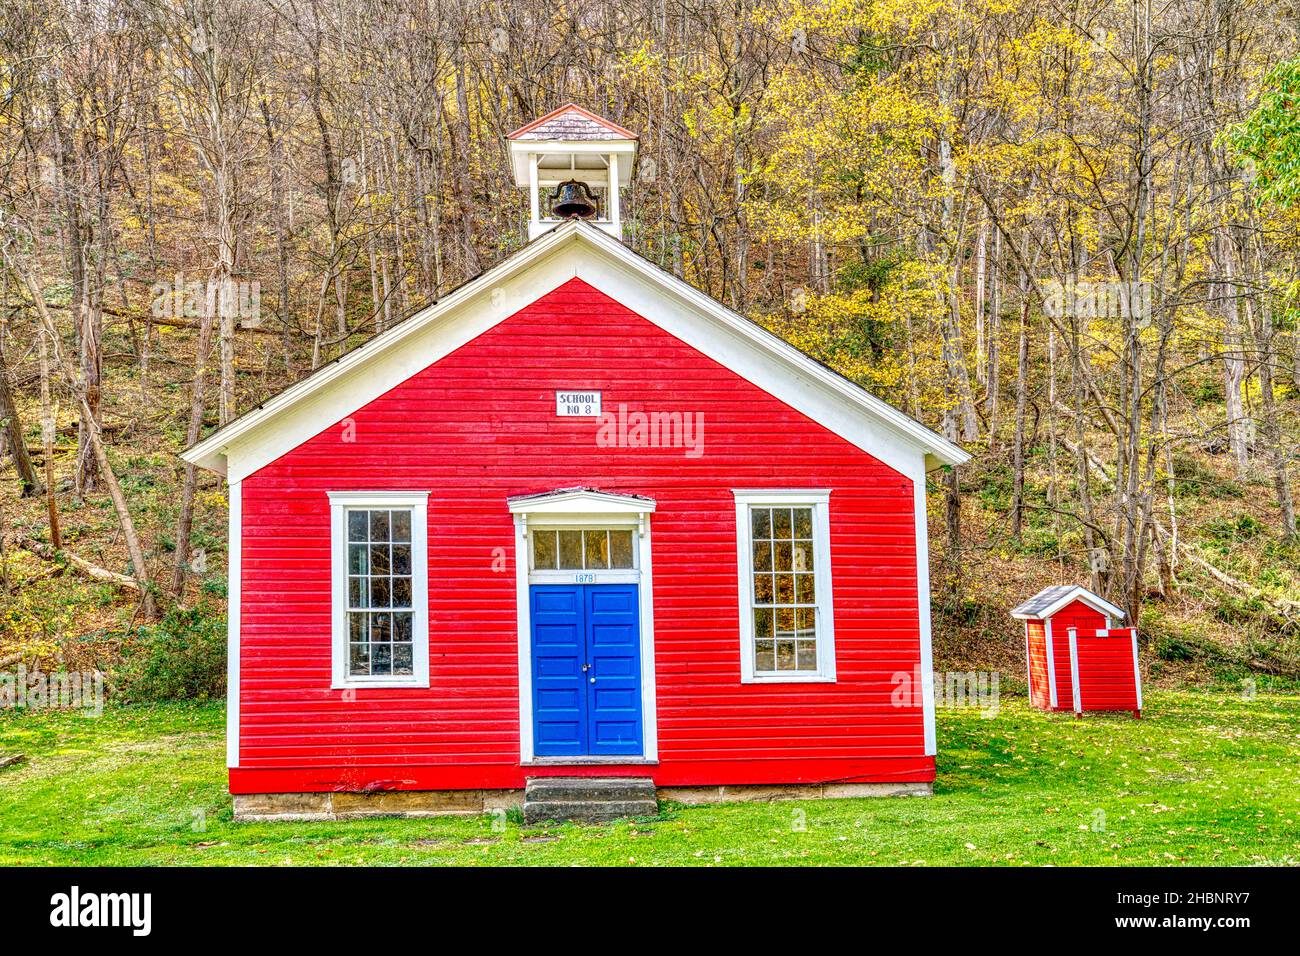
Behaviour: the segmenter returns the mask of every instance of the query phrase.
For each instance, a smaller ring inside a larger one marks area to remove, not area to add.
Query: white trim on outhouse
[[[1115,620],[1122,620],[1127,616],[1124,610],[1081,585],[1059,586],[1048,588],[1028,600],[1011,611],[1012,618],[1024,620],[1046,620],[1074,601],[1079,600],[1107,618],[1109,628]],[[1039,600],[1051,592],[1048,602]]]

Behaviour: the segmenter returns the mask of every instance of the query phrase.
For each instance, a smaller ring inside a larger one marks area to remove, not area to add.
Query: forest
[[[628,244],[963,446],[972,463],[932,474],[929,492],[938,660],[1023,672],[1024,645],[1007,609],[1048,583],[1081,582],[1128,610],[1141,628],[1145,662],[1156,679],[1300,680],[1300,559],[1294,486],[1300,413],[1300,7],[1283,0],[506,0],[6,0],[0,29],[0,666],[97,667],[127,700],[221,693],[226,505],[222,481],[183,463],[176,453],[279,390],[425,306],[525,244],[528,197],[512,181],[505,134],[570,101],[638,133],[641,153],[622,201]]]

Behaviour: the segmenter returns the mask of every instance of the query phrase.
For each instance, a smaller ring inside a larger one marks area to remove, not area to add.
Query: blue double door
[[[547,585],[530,585],[531,618],[534,750],[538,757],[604,755],[642,756],[643,752],[638,584]]]

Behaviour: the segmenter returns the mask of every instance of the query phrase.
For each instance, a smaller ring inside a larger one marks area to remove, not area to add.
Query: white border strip
[[[1025,628],[1025,652],[1026,658],[1027,692],[1031,706],[1033,703],[1033,688],[1032,675],[1031,644],[1029,632],[1029,626],[1027,621]]]
[[[1073,710],[1077,714],[1082,714],[1081,689],[1079,675],[1077,643],[1077,629],[1072,627],[1068,629],[1068,637],[1071,671],[1072,695]]]
[[[237,481],[228,485],[228,509],[229,513],[227,609],[228,622],[227,649],[227,679],[226,746],[228,768],[238,768],[240,753],[240,675],[242,571],[242,483]]]
[[[1131,631],[1133,664],[1137,707],[1140,712],[1143,708],[1143,704],[1138,649],[1137,632],[1137,628],[1133,627]]]
[[[913,484],[916,549],[917,599],[920,647],[920,672],[923,712],[924,754],[934,757],[937,753],[937,741],[932,636],[931,603],[928,546],[928,514],[925,461],[922,456],[919,467],[910,475]]]
[[[1052,622],[1049,618],[1044,621],[1045,645],[1045,650],[1047,666],[1049,694],[1049,707],[1054,710],[1058,705],[1058,695],[1056,671],[1056,664],[1054,652]]]
[[[636,527],[639,545],[637,574],[641,683],[643,752],[639,755],[601,757],[545,758],[546,765],[650,763],[658,761],[657,706],[654,635],[651,516],[656,504],[649,498],[628,498],[612,504],[608,518],[615,524],[627,524],[626,502],[635,501],[641,509]],[[533,724],[529,529],[530,513],[515,510],[514,521],[516,586],[520,748],[520,765],[537,764]],[[588,511],[581,514],[589,524],[601,520],[598,511]],[[541,525],[554,525],[555,514],[543,512]],[[587,497],[587,508],[599,507],[599,502]]]

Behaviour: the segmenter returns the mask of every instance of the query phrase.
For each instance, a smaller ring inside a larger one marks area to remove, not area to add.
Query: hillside
[[[591,194],[591,209],[637,253],[764,326],[974,454],[970,465],[929,476],[937,666],[1023,674],[1022,638],[1006,611],[1048,583],[1083,582],[1139,618],[1144,662],[1156,684],[1221,684],[1244,691],[1300,681],[1300,532],[1294,492],[1300,431],[1300,41],[1290,0],[1199,0],[1170,7],[979,0],[752,0],[683,4],[337,0],[304,8],[271,0],[17,1],[0,8],[0,552],[0,666],[101,667],[122,701],[216,695],[222,691],[226,501],[220,480],[181,465],[177,451],[525,247],[529,221],[556,222],[559,179],[521,181],[509,137],[567,103],[594,110],[625,133],[629,160]]]
[[[219,696],[224,683],[224,620],[227,511],[222,479],[200,472],[193,532],[194,553],[184,602],[158,622],[143,619],[135,590],[98,580],[51,554],[44,498],[22,497],[11,470],[0,485],[5,548],[0,567],[0,659],[47,669],[103,669],[123,698]],[[1204,569],[1184,559],[1173,594],[1161,595],[1153,575],[1141,612],[1142,659],[1148,680],[1162,686],[1227,685],[1251,678],[1258,688],[1293,686],[1300,677],[1300,637],[1274,604],[1300,600],[1300,545],[1277,539],[1278,516],[1266,480],[1237,481],[1220,449],[1191,439],[1176,452],[1176,501],[1181,539],[1214,568],[1259,590],[1256,595],[1225,586]],[[961,470],[962,543],[959,573],[948,562],[943,475],[931,474],[931,535],[936,667],[945,670],[997,670],[1011,691],[1024,680],[1023,631],[1007,612],[1028,595],[1051,583],[1088,582],[1088,565],[1078,537],[1046,508],[1050,469],[1045,446],[1034,444],[1026,468],[1027,521],[1020,544],[1008,531],[1012,473],[1007,452],[975,447],[976,459]],[[122,331],[105,336],[106,353],[123,356],[105,369],[105,430],[114,437],[113,462],[144,541],[155,580],[167,580],[174,557],[174,531],[185,470],[177,454],[184,444],[184,403],[188,381],[167,381],[165,371],[143,386],[129,357],[130,339]],[[76,417],[65,409],[60,416],[54,459],[61,530],[66,551],[99,569],[129,577],[132,569],[111,506],[102,493],[78,502],[71,479],[76,457]],[[183,366],[187,344],[182,336],[160,329],[154,367],[164,370]],[[1221,403],[1189,399],[1179,413],[1179,427],[1194,435],[1196,420],[1221,416]],[[240,390],[253,395],[278,387],[263,376],[248,373]],[[17,406],[23,421],[39,421],[39,404],[29,398]],[[36,466],[45,468],[39,430],[27,434]],[[20,363],[15,377],[31,373]],[[34,540],[40,553],[22,546]]]

